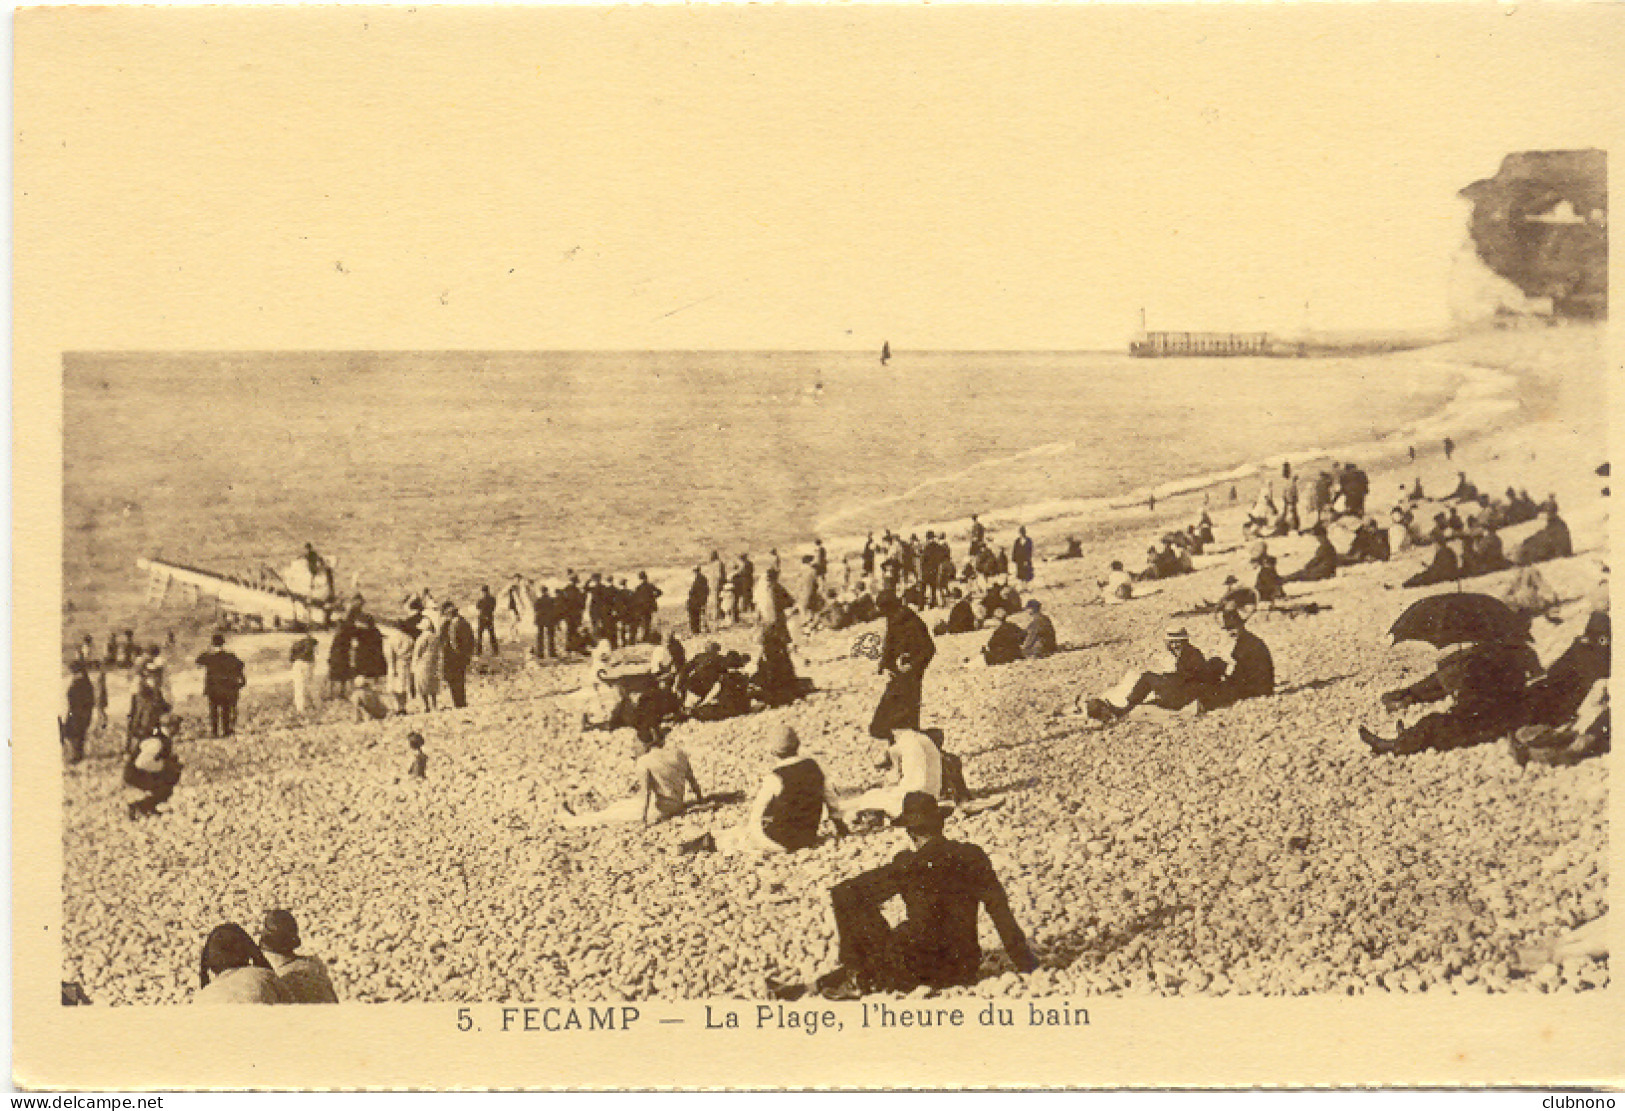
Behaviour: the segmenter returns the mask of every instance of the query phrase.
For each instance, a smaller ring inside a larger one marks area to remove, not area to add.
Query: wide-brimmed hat
[[[898,827],[913,830],[920,829],[940,831],[943,824],[944,814],[936,798],[927,792],[915,791],[904,796],[900,812],[893,824]]]
[[[441,605],[439,610],[443,613],[449,613],[456,612],[457,608],[456,604],[450,600],[446,600]]]
[[[1182,624],[1171,624],[1165,629],[1164,638],[1169,641],[1185,642],[1189,640],[1188,630]]]

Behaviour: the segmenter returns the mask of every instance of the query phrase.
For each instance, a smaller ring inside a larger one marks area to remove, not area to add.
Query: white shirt
[[[892,750],[901,769],[901,776],[898,786],[904,792],[923,791],[940,798],[942,787],[942,755],[928,735],[912,730],[894,729]]]

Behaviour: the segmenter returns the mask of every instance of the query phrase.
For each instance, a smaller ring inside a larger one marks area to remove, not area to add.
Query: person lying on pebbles
[[[1428,749],[1447,751],[1496,740],[1517,725],[1526,716],[1527,680],[1540,672],[1539,662],[1525,637],[1507,637],[1447,651],[1434,672],[1415,684],[1382,694],[1382,704],[1392,710],[1450,699],[1447,710],[1427,714],[1408,726],[1402,726],[1393,738],[1380,736],[1363,725],[1356,725],[1356,736],[1376,754],[1409,755]]]

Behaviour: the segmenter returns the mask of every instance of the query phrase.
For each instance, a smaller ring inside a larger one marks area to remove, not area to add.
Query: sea
[[[1340,359],[1136,359],[1114,352],[899,352],[884,366],[873,352],[309,353],[80,353],[64,357],[64,607],[71,626],[134,618],[145,588],[133,561],[151,555],[233,575],[286,566],[308,540],[335,564],[341,587],[388,599],[425,585],[460,596],[519,571],[542,580],[576,571],[658,569],[668,581],[711,554],[792,552],[821,536],[833,553],[880,529],[921,531],[981,514],[999,530],[1064,515],[1119,512],[1148,496],[1223,484],[1345,445],[1392,445],[1425,432],[1471,372],[1424,352]]]

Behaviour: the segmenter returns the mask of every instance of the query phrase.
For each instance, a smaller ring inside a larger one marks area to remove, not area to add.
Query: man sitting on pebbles
[[[770,753],[774,762],[764,776],[743,824],[705,835],[680,847],[682,852],[718,851],[726,853],[747,852],[776,853],[792,852],[816,845],[822,816],[827,808],[837,837],[843,837],[849,832],[840,814],[839,804],[816,760],[799,755],[800,740],[790,725],[775,726],[770,742]]]
[[[909,992],[923,985],[934,988],[974,984],[981,973],[982,953],[978,939],[978,910],[985,905],[1007,954],[1021,973],[1033,971],[1038,963],[1011,911],[1005,891],[984,850],[972,844],[950,841],[944,835],[944,812],[935,798],[926,792],[911,792],[904,797],[895,824],[906,830],[910,844],[889,863],[836,885],[830,892],[838,938],[840,967],[818,978],[815,990],[827,999],[851,1000],[873,991]],[[881,908],[893,897],[901,897],[907,910],[907,919],[894,929],[888,925]]]
[[[880,765],[892,769],[897,776],[896,782],[870,790],[844,803],[840,808],[842,820],[848,822],[864,811],[881,811],[894,818],[901,814],[904,802],[909,795],[923,792],[935,800],[941,797],[943,786],[943,757],[939,747],[932,737],[918,730],[899,728],[892,731],[892,741]]]
[[[1246,628],[1246,608],[1226,601],[1219,610],[1219,622],[1225,638],[1225,653],[1209,662],[1224,669],[1224,673],[1198,700],[1203,711],[1227,707],[1245,699],[1270,696],[1274,691],[1274,668],[1271,653],[1263,640]]]
[[[677,745],[668,745],[663,730],[657,729],[651,733],[639,737],[638,746],[641,751],[634,767],[638,786],[635,793],[599,811],[577,815],[567,801],[562,803],[558,819],[560,826],[575,828],[635,821],[651,824],[676,816],[686,808],[685,789],[692,788],[695,804],[703,802],[704,796],[683,749]]]
[[[1106,723],[1117,721],[1145,701],[1165,709],[1177,711],[1193,704],[1211,689],[1222,673],[1222,663],[1209,660],[1191,644],[1188,632],[1183,625],[1174,624],[1165,631],[1164,644],[1171,666],[1167,671],[1128,672],[1116,687],[1099,697],[1089,698],[1084,705],[1089,718]]]

